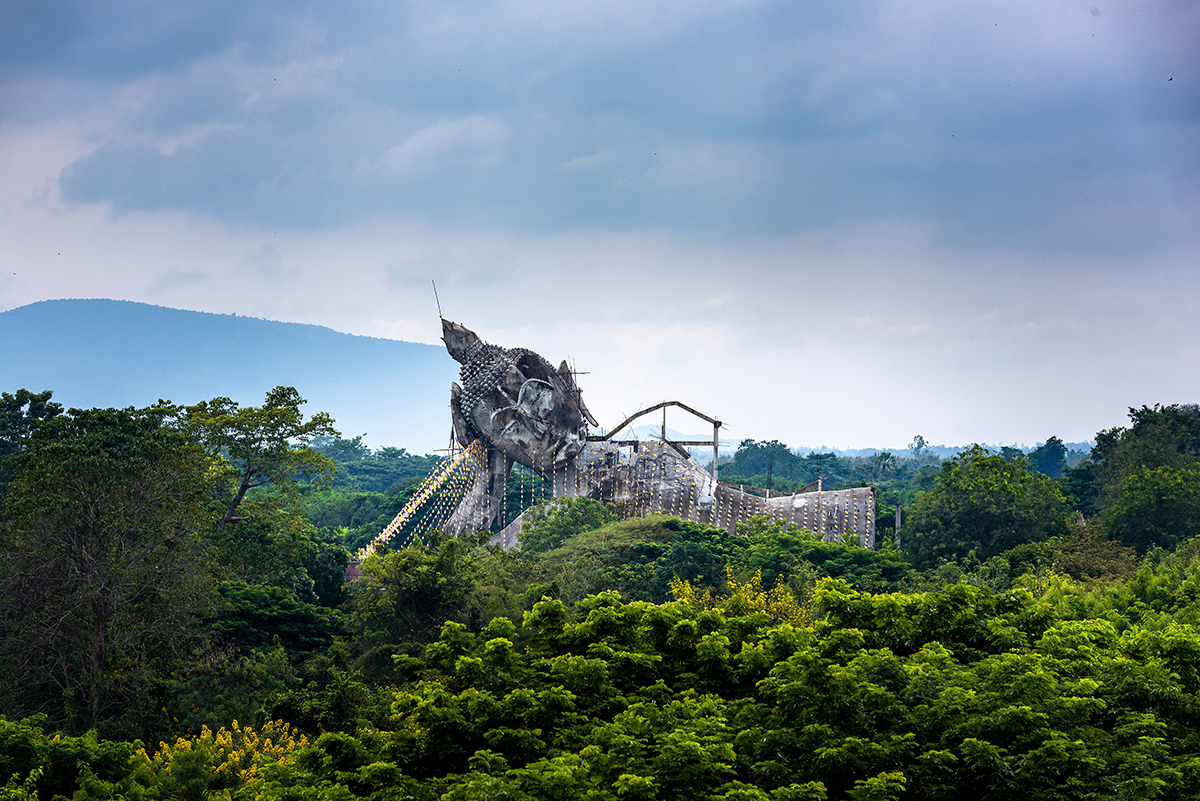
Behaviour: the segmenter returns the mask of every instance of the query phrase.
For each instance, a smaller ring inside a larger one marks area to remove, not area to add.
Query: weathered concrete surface
[[[513,462],[529,467],[551,482],[553,497],[586,496],[614,504],[621,517],[664,513],[731,531],[754,515],[765,515],[804,527],[830,540],[854,539],[866,547],[874,547],[875,498],[871,487],[765,498],[727,483],[715,481],[686,451],[668,442],[644,442],[631,449],[608,442],[587,442],[587,422],[594,424],[566,361],[557,370],[538,354],[522,348],[510,349],[484,343],[475,333],[458,324],[443,319],[443,338],[450,355],[461,364],[461,384],[452,384],[450,409],[456,437],[464,447],[478,438],[487,446],[486,464],[444,528],[454,535],[470,528],[489,528],[497,522]],[[520,528],[520,517],[492,539],[507,548],[516,545]]]
[[[606,443],[589,443],[572,462],[556,467],[551,474],[554,497],[586,496],[614,504],[621,518],[663,513],[735,532],[737,523],[745,523],[754,515],[764,515],[808,529],[831,541],[855,541],[869,549],[875,546],[875,500],[873,487],[764,497],[725,482],[714,482],[708,472],[690,455],[669,443],[641,442],[636,452]]]
[[[462,384],[452,383],[450,408],[456,438],[464,447],[478,438],[487,445],[487,468],[486,487],[471,492],[472,503],[483,506],[457,516],[446,527],[456,533],[470,520],[482,519],[487,527],[497,520],[507,479],[514,461],[544,474],[570,462],[582,449],[586,441],[588,420],[594,421],[583,403],[581,393],[565,360],[557,370],[538,354],[524,348],[509,349],[483,342],[476,334],[458,323],[443,320],[443,338],[450,355],[462,365],[460,372]]]

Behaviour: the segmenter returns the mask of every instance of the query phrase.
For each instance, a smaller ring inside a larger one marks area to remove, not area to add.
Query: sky
[[[727,438],[778,439],[792,446],[904,448],[917,433],[933,444],[1079,442],[1125,422],[1128,406],[1200,401],[1200,4],[1194,0],[1014,0],[996,5],[945,0],[721,0],[410,2],[8,0],[0,8],[0,310],[52,298],[108,298],[322,325],[358,334],[437,344],[441,332],[431,282],[436,281],[442,312],[494,343],[573,361],[591,411],[606,426],[660,400],[680,400],[726,422]],[[681,416],[672,429],[703,431]]]

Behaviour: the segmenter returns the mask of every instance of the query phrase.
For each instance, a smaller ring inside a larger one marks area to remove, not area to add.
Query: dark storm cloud
[[[172,208],[279,227],[330,227],[398,213],[456,226],[502,226],[534,231],[587,227],[683,229],[717,236],[794,231],[900,216],[935,221],[939,238],[952,243],[1059,250],[1136,250],[1193,236],[1180,229],[1180,211],[1196,208],[1199,110],[1195,7],[1162,3],[1092,7],[1030,3],[990,9],[938,2],[541,4],[536,3],[350,4],[217,3],[175,8],[169,3],[19,4],[1,57],[9,95],[27,118],[38,97],[54,97],[42,114],[105,108],[115,118],[96,150],[63,170],[60,186],[69,202],[110,204],[117,212]]]
[[[128,0],[121,2],[80,2],[76,0],[11,0],[5,4],[0,35],[0,68],[5,76],[38,75],[118,79],[136,77],[148,71],[170,69],[229,45],[243,25],[232,24],[243,4],[221,0],[197,4]]]

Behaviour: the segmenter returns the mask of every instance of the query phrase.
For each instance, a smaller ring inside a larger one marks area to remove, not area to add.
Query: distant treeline
[[[398,490],[412,481],[425,478],[442,459],[431,455],[421,456],[410,454],[403,448],[385,447],[374,451],[363,444],[361,435],[348,439],[326,435],[315,437],[311,448],[337,463],[337,471],[331,480],[331,486],[380,493]]]

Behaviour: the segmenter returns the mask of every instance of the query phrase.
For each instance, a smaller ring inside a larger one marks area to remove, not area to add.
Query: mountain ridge
[[[238,315],[184,310],[132,301],[104,299],[44,300],[0,312],[0,390],[11,392],[22,387],[35,391],[49,389],[63,406],[145,406],[163,398],[185,404],[225,395],[243,404],[261,403],[267,391],[280,384],[295,386],[308,401],[306,412],[328,411],[346,436],[365,433],[372,446],[396,445],[419,453],[443,447],[449,434],[449,383],[457,377],[457,365],[440,346],[342,333],[328,327]]]

